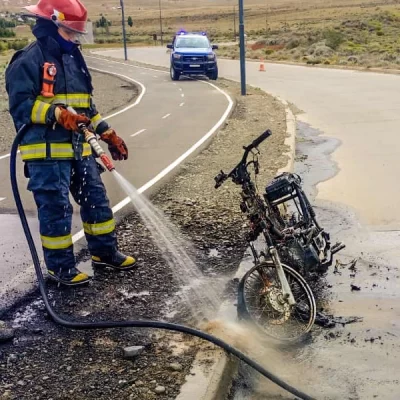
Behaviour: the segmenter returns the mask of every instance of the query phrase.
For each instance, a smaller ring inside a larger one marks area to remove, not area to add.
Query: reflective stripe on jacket
[[[23,161],[35,160],[52,159],[73,159],[75,156],[75,154],[72,143],[39,143],[41,144],[24,145],[20,145],[19,150],[20,148],[21,156]],[[82,157],[87,157],[91,155],[92,151],[90,145],[87,143],[82,143]]]

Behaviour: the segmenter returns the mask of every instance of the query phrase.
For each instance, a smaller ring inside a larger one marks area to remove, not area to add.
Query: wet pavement
[[[360,321],[346,325],[338,323],[335,327],[327,329],[315,327],[312,336],[312,340],[296,349],[281,349],[265,346],[262,358],[263,364],[288,382],[317,399],[360,399],[364,400],[375,399],[396,400],[400,398],[400,303],[398,251],[400,242],[400,232],[378,232],[369,230],[358,221],[353,211],[344,205],[318,200],[318,184],[329,179],[337,173],[338,168],[329,156],[340,145],[338,141],[325,137],[304,122],[299,121],[295,170],[303,177],[305,190],[315,204],[319,222],[331,235],[333,244],[338,239],[348,246],[336,256],[337,266],[331,268],[322,284],[318,309],[338,317],[359,317]],[[257,380],[248,370],[243,370],[242,374],[248,378],[237,381],[235,399],[293,399],[293,397],[262,380]]]

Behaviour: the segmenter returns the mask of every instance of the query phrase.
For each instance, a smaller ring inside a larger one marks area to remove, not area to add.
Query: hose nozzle
[[[108,170],[110,172],[111,172],[116,169],[113,163],[109,157],[108,157],[105,153],[101,155],[100,158],[103,164]]]
[[[90,145],[94,152],[100,159],[107,170],[111,172],[111,171],[115,170],[115,167],[113,163],[99,144],[95,134],[89,130],[87,126],[84,124],[79,124],[79,128],[84,134],[86,142]]]
[[[85,140],[92,148],[94,152],[101,160],[103,164],[109,172],[110,172],[116,169],[113,163],[102,148],[98,142],[97,138],[95,134],[89,130],[87,124],[81,123],[77,125],[79,129],[85,136]],[[71,112],[77,115],[77,112],[71,107],[66,108]]]

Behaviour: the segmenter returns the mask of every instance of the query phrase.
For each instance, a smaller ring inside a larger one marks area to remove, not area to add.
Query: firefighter
[[[100,174],[100,166],[93,156],[90,146],[84,142],[84,135],[78,131],[78,123],[90,124],[100,138],[106,143],[114,160],[127,160],[128,150],[125,143],[99,114],[92,99],[93,90],[91,77],[79,47],[78,36],[86,33],[87,10],[79,0],[39,0],[38,4],[25,7],[29,15],[37,18],[33,33],[37,40],[14,55],[6,72],[6,86],[9,97],[9,108],[17,131],[26,124],[26,130],[19,148],[25,165],[25,174],[29,179],[28,188],[33,194],[38,210],[42,246],[49,277],[64,285],[78,285],[88,282],[91,278],[77,269],[74,255],[71,228],[73,210],[69,200],[69,192],[79,206],[85,234],[94,267],[105,266],[120,271],[132,270],[136,265],[136,259],[118,252],[114,218]]]

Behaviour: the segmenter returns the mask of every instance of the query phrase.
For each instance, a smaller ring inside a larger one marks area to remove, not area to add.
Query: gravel
[[[123,350],[123,354],[126,359],[134,358],[143,353],[145,347],[141,346],[131,346],[129,347],[125,347]]]
[[[140,399],[176,399],[200,344],[198,340],[180,334],[153,330],[119,329],[96,331],[73,331],[58,327],[50,321],[38,292],[33,294],[4,318],[12,324],[15,317],[29,311],[26,320],[19,319],[13,342],[0,346],[0,398],[32,400],[37,399]],[[242,146],[248,144],[269,127],[274,135],[261,147],[261,173],[258,181],[260,189],[285,163],[285,113],[281,104],[261,91],[249,87],[249,96],[241,98],[239,84],[221,80],[217,84],[237,97],[237,107],[224,129],[219,132],[210,146],[194,159],[184,164],[179,173],[152,198],[153,203],[167,215],[193,245],[196,263],[206,276],[224,277],[228,283],[220,297],[234,299],[237,283],[230,278],[238,266],[246,248],[244,220],[239,209],[238,188],[228,182],[218,190],[214,189],[214,177],[222,168],[227,171],[238,163],[242,154]],[[121,251],[136,255],[139,266],[135,272],[117,273],[106,270],[96,270],[94,282],[87,287],[71,288],[50,287],[49,296],[56,310],[66,318],[84,321],[142,319],[160,319],[176,322],[193,323],[186,304],[177,303],[177,292],[181,289],[146,228],[135,212],[121,221],[117,229]],[[132,359],[124,359],[123,348],[140,345],[144,351]],[[78,256],[82,263],[88,261],[88,253],[83,252]],[[144,291],[149,295],[143,296],[134,295]]]

